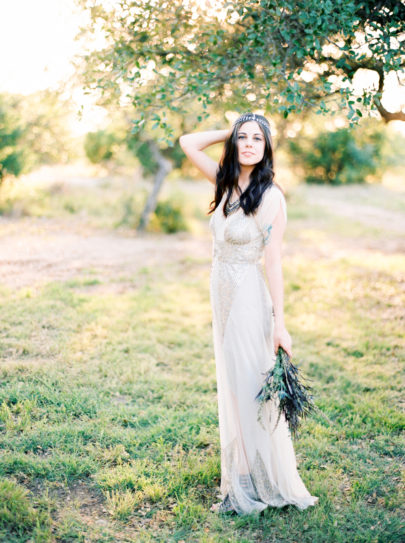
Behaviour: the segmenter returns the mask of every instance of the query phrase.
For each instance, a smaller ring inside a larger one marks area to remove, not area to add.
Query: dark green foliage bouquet
[[[279,347],[274,367],[265,374],[264,384],[255,399],[260,402],[258,418],[261,419],[263,407],[267,401],[279,399],[277,425],[283,412],[292,435],[296,436],[298,428],[302,419],[315,410],[315,406],[313,402],[313,397],[310,393],[311,387],[303,383],[303,379],[298,369],[291,361],[290,357],[282,347]]]

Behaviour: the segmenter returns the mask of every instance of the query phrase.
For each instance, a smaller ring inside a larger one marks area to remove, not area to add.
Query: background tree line
[[[85,86],[98,92],[102,104],[127,105],[131,110],[132,133],[149,143],[158,171],[140,223],[141,228],[146,225],[150,211],[155,207],[163,179],[169,167],[162,152],[177,144],[180,134],[192,130],[209,117],[223,124],[226,111],[260,110],[277,124],[278,138],[283,142],[290,120],[298,117],[304,121],[312,112],[345,115],[351,127],[371,111],[377,111],[384,122],[405,119],[404,111],[389,111],[381,100],[387,75],[394,71],[402,84],[404,75],[405,5],[399,0],[377,1],[315,0],[283,1],[255,0],[231,1],[221,4],[197,4],[163,0],[142,3],[126,0],[107,5],[100,1],[77,0],[88,13],[91,22],[85,31],[86,36],[104,34],[105,46],[83,57],[82,74]],[[349,127],[334,135],[326,134],[311,147],[293,144],[289,148],[307,170],[306,180],[333,183],[360,181],[379,169],[382,140],[375,134],[368,143],[355,136]],[[360,69],[375,73],[377,84],[357,91],[352,81]],[[357,166],[357,171],[351,176],[349,169]]]
[[[59,91],[43,90],[27,96],[7,93],[0,94],[0,184],[8,174],[16,176],[28,172],[39,165],[44,164],[65,163],[76,156],[76,152],[74,142],[69,125],[72,108],[70,101]]]
[[[162,184],[172,170],[177,168],[184,176],[191,172],[177,140],[181,134],[196,129],[220,128],[230,124],[228,113],[259,109],[270,118],[277,135],[276,145],[294,157],[294,165],[307,182],[338,184],[377,180],[384,168],[400,160],[400,146],[383,126],[394,120],[405,120],[404,111],[390,111],[381,99],[387,77],[393,71],[402,84],[404,75],[405,6],[398,0],[376,2],[309,0],[286,2],[248,0],[212,5],[160,0],[142,3],[126,0],[108,4],[102,1],[76,0],[89,16],[90,23],[81,33],[88,39],[95,35],[104,35],[104,46],[78,58],[78,73],[85,88],[99,96],[98,102],[111,112],[111,123],[103,129],[87,134],[83,150],[91,162],[112,164],[125,156],[137,159],[144,177],[154,180],[138,222],[138,229],[144,229],[157,205]],[[67,162],[79,153],[68,128],[72,105],[62,92],[43,91],[27,96],[0,95],[0,182],[8,175],[18,175],[44,163]],[[358,89],[353,83],[356,74],[364,70],[375,74],[376,85]],[[371,113],[375,119],[366,119]]]

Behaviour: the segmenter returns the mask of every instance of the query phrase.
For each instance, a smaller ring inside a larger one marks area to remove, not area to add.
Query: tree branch
[[[366,69],[377,72],[379,79],[377,91],[373,97],[373,101],[384,122],[386,123],[395,120],[405,121],[405,111],[390,112],[382,105],[381,101],[385,80],[385,74],[383,64],[370,57],[358,60],[345,56],[345,65],[340,65],[340,68],[351,80],[358,69]],[[335,59],[323,56],[321,57],[322,61],[327,62],[335,61]]]
[[[379,83],[377,92],[373,98],[374,103],[382,118],[385,123],[395,120],[405,121],[405,112],[401,111],[395,112],[390,112],[385,109],[381,102],[381,99],[385,81],[385,73],[382,67],[374,68],[379,76]]]

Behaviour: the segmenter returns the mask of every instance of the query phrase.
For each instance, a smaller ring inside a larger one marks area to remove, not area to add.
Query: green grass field
[[[177,257],[163,267],[147,263],[131,274],[123,266],[121,273],[108,276],[90,268],[65,279],[14,287],[3,284],[0,290],[1,311],[0,422],[0,542],[152,542],[251,543],[255,542],[322,543],[398,543],[405,540],[404,513],[403,427],[405,418],[401,409],[401,363],[404,359],[404,255],[394,247],[387,250],[387,239],[398,243],[399,235],[358,221],[329,214],[323,207],[304,200],[305,191],[289,201],[289,220],[285,243],[284,268],[286,325],[292,337],[296,361],[312,381],[319,413],[306,421],[295,443],[299,472],[311,494],[319,496],[319,504],[302,512],[293,507],[266,510],[263,516],[220,517],[208,509],[217,499],[220,471],[216,389],[209,296],[210,257]],[[10,225],[1,223],[2,237]]]

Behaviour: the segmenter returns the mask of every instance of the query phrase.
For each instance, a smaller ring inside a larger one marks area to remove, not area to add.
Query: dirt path
[[[65,280],[91,273],[100,277],[133,276],[140,268],[158,266],[190,259],[205,261],[208,267],[211,259],[212,241],[208,226],[206,232],[197,237],[187,233],[167,235],[145,234],[141,236],[130,230],[99,230],[89,227],[79,216],[65,219],[23,218],[0,218],[0,282],[10,287],[31,286],[55,280]],[[352,252],[371,251],[396,253],[405,251],[405,214],[400,212],[405,206],[405,192],[396,194],[382,187],[359,186],[334,188],[319,186],[299,186],[295,190],[304,201],[324,208],[330,216],[346,217],[369,226],[380,229],[384,233],[382,242],[370,236],[340,238],[339,232],[326,234],[317,230],[318,224],[309,219],[290,220],[285,247],[285,254],[287,258],[296,254],[305,254],[310,258],[326,258]],[[307,241],[302,237],[304,229],[321,234],[322,242],[316,239]],[[199,190],[196,184],[191,190]]]
[[[390,192],[382,186],[357,185],[338,187],[319,186],[315,185],[311,186],[301,185],[296,190],[303,195],[308,202],[312,202],[328,211],[329,213],[355,220],[369,226],[401,234],[405,234],[405,192]]]
[[[72,229],[72,224],[53,220],[24,220],[19,223],[18,231],[12,222],[4,220],[0,222],[0,264],[0,280],[2,284],[14,287],[28,286],[55,280],[66,280],[90,272],[99,276],[107,277],[130,276],[143,267],[163,266],[167,263],[186,259],[209,259],[211,255],[211,240],[195,238],[188,234],[177,233],[171,236],[147,234],[141,236],[90,230],[84,226],[75,225]],[[6,236],[3,231],[8,231]]]

